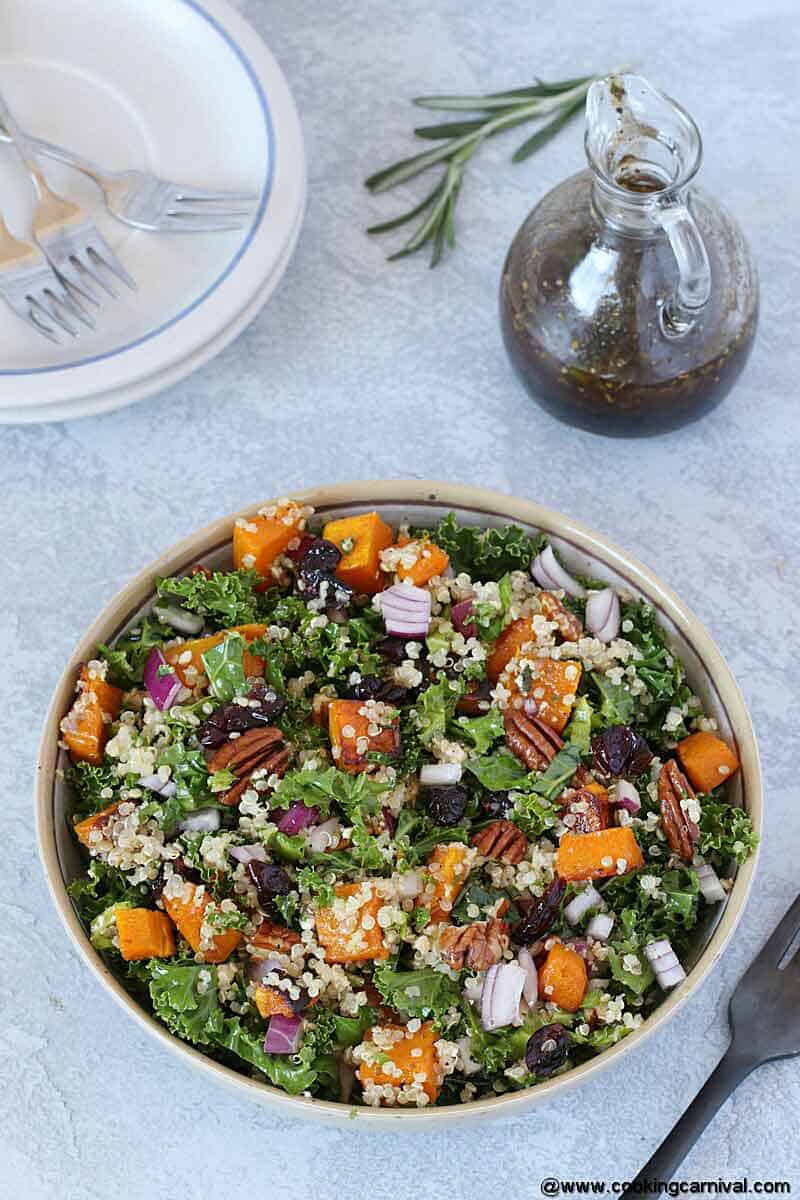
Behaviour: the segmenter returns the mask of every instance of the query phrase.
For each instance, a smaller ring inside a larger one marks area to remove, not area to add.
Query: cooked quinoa
[[[309,508],[284,499],[233,527],[232,566],[219,571],[200,563],[183,577],[157,579],[148,615],[81,669],[74,704],[61,725],[75,834],[86,853],[86,871],[69,889],[94,946],[132,994],[173,1032],[210,1056],[289,1092],[372,1106],[454,1104],[536,1085],[606,1049],[640,1025],[669,989],[681,983],[694,928],[709,905],[724,903],[734,870],[756,846],[750,819],[725,796],[739,763],[693,690],[650,605],[637,597],[572,573],[543,538],[512,525],[488,530],[459,525],[452,513],[433,530],[391,526],[375,513],[322,523]]]

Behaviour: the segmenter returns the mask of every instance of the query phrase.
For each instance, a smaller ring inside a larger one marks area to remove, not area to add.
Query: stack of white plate
[[[152,394],[183,378],[217,353],[243,329],[269,297],[287,266],[299,232],[305,205],[305,159],[299,119],[286,80],[263,41],[223,0],[120,0],[100,5],[93,0],[4,0],[0,70],[7,99],[28,132],[71,148],[113,170],[140,166],[164,177],[200,187],[258,193],[259,201],[250,226],[233,233],[176,236],[135,231],[107,216],[99,189],[76,171],[42,160],[53,187],[89,208],[100,229],[139,285],[135,294],[123,287],[96,312],[96,328],[56,347],[37,335],[0,302],[0,423],[47,421],[108,411]],[[0,206],[14,232],[23,235],[33,196],[12,148],[0,146]]]

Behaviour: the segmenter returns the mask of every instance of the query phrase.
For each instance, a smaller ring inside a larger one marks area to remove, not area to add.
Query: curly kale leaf
[[[174,601],[184,608],[205,617],[208,624],[219,629],[256,622],[260,617],[261,597],[255,589],[259,582],[258,574],[252,570],[238,570],[227,572],[216,571],[209,577],[202,573],[180,578],[170,577],[157,579],[157,596]]]
[[[699,852],[724,866],[733,858],[741,865],[758,846],[759,839],[753,828],[752,821],[745,811],[713,796],[703,796],[701,807]]]
[[[670,708],[681,708],[686,704],[688,718],[699,714],[700,710],[691,700],[692,692],[686,681],[683,665],[668,643],[666,632],[659,624],[655,608],[644,600],[622,605],[622,619],[626,629],[625,638],[640,650],[640,657],[635,660],[637,675],[645,684],[651,697],[648,703],[640,706],[635,716],[635,723],[649,740],[658,743],[664,740],[663,723]],[[669,733],[672,739],[678,740],[689,732],[683,723]],[[626,717],[609,723],[627,723]]]
[[[174,637],[174,630],[147,615],[127,636],[118,640],[112,648],[100,642],[98,649],[101,656],[108,664],[108,676],[111,683],[126,690],[143,686],[144,665],[151,649],[169,639]]]
[[[697,922],[699,885],[696,873],[692,868],[681,867],[665,870],[650,862],[647,866],[610,879],[602,889],[603,897],[618,915],[618,924],[614,946],[619,942],[639,948],[655,940],[668,938],[678,956],[687,947],[690,931]],[[641,886],[644,880],[649,886]]]
[[[386,961],[376,967],[373,976],[373,981],[386,1004],[409,1017],[441,1017],[451,1007],[458,1004],[460,996],[458,985],[446,974],[430,968],[406,971],[397,971]]]
[[[105,808],[117,798],[117,791],[124,781],[112,767],[106,765],[96,766],[83,761],[76,765],[69,767],[65,773],[65,778],[72,790],[75,800],[72,810],[73,815],[83,817],[91,815]],[[101,794],[109,789],[115,794],[111,797]]]
[[[474,754],[479,756],[487,754],[498,740],[504,736],[504,727],[503,714],[498,708],[492,707],[485,715],[472,718],[466,716],[456,717],[452,723],[451,732],[455,735],[466,740],[472,745]]]
[[[467,572],[477,581],[498,581],[507,573],[514,570],[526,570],[547,541],[542,535],[531,536],[518,526],[511,524],[489,529],[460,525],[452,512],[440,521],[436,529],[425,534],[449,553],[451,567],[456,573]]]
[[[458,701],[463,693],[463,684],[457,680],[451,680],[442,675],[439,680],[421,693],[412,711],[420,742],[428,748],[436,738],[445,736],[449,724],[453,718]]]
[[[207,965],[166,963],[155,959],[149,962],[150,985],[149,992],[155,1013],[175,1034],[194,1044],[210,1044],[216,1042],[224,1027],[224,1014],[219,1002],[216,981],[216,967]]]
[[[75,879],[68,887],[68,892],[82,920],[87,926],[112,905],[121,904],[140,905],[147,896],[148,892],[146,885],[130,885],[123,873],[98,859],[93,859],[89,864],[85,874]]]

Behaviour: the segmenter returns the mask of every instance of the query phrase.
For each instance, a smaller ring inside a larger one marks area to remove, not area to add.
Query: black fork
[[[728,1007],[733,1040],[716,1069],[659,1148],[622,1195],[622,1200],[640,1197],[647,1182],[670,1180],[690,1150],[721,1106],[742,1080],[763,1063],[800,1055],[800,942],[800,899],[799,895],[739,983]]]

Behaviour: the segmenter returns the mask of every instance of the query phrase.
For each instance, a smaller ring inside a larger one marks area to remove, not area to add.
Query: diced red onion
[[[323,853],[332,846],[338,844],[341,830],[341,825],[337,818],[332,818],[315,826],[309,830],[307,837],[307,844],[312,853]]]
[[[611,587],[602,590],[590,592],[586,602],[585,613],[585,623],[588,630],[601,642],[608,643],[618,636],[620,625],[620,602],[616,593]]]
[[[423,889],[423,883],[420,872],[413,870],[400,874],[397,886],[398,894],[401,899],[414,899]]]
[[[214,807],[207,807],[190,814],[180,822],[179,827],[180,832],[203,833],[212,833],[219,829],[221,822],[221,815],[219,809]]]
[[[710,864],[703,862],[695,867],[701,892],[705,900],[709,903],[718,903],[726,899],[726,893],[714,869]]]
[[[424,764],[420,771],[420,783],[424,786],[433,786],[454,784],[460,781],[462,774],[462,767],[460,763],[446,763]]]
[[[385,590],[376,597],[376,602],[383,616],[386,630],[389,635],[403,637],[407,639],[426,637],[429,631],[431,615],[431,595],[426,589],[418,588],[404,581]]]
[[[158,709],[163,711],[169,708],[177,699],[183,688],[183,684],[176,673],[168,665],[160,648],[154,647],[149,654],[144,667],[144,683],[153,701]],[[163,668],[167,669],[161,674]]]
[[[520,1015],[520,1002],[527,979],[525,970],[517,962],[507,962],[491,966],[485,976],[481,999],[481,1021],[483,1028],[487,1031],[518,1023]]]
[[[565,941],[564,945],[582,957],[587,963],[591,963],[593,960],[592,952],[585,938],[570,938]]]
[[[531,573],[534,579],[541,587],[561,589],[574,598],[583,598],[586,594],[586,589],[566,571],[557,560],[552,547],[548,544],[534,560],[531,566]]]
[[[266,1053],[281,1054],[294,1054],[298,1049],[301,1041],[302,1019],[297,1016],[288,1017],[274,1014],[270,1019],[264,1042],[264,1049]]]
[[[165,790],[170,782],[174,782],[170,780],[164,780],[156,773],[149,775],[140,777],[137,781],[137,786],[145,788],[161,795],[165,794]]]
[[[477,625],[469,619],[473,610],[473,601],[471,597],[454,604],[451,608],[451,619],[454,629],[466,638],[477,637]]]
[[[267,975],[273,972],[283,972],[283,968],[277,959],[270,957],[265,958],[253,957],[250,962],[247,968],[247,977],[249,981],[258,985],[263,985]]]
[[[592,918],[588,924],[586,930],[587,935],[597,940],[604,942],[608,940],[614,925],[614,918],[607,913],[597,913]]]
[[[598,907],[602,904],[602,899],[599,893],[590,883],[586,888],[574,896],[564,908],[564,916],[570,925],[576,925],[590,909]]]
[[[154,613],[162,623],[169,625],[178,632],[185,635],[195,635],[201,632],[204,626],[204,619],[197,614],[191,613],[175,605],[169,604],[156,604],[153,609]]]
[[[268,856],[266,848],[261,844],[248,844],[246,845],[229,847],[229,854],[238,862],[244,864],[254,861],[267,862]]]
[[[320,815],[319,809],[314,806],[307,806],[300,801],[291,806],[278,823],[278,831],[288,835],[295,835],[304,829],[318,822]]]
[[[614,786],[612,793],[612,803],[632,814],[636,814],[642,809],[641,800],[638,791],[634,785],[626,780],[618,780]]]
[[[644,946],[644,953],[653,968],[657,981],[663,990],[668,990],[681,982],[686,978],[686,974],[672,948],[668,939],[662,939]]]
[[[538,974],[534,960],[527,948],[523,947],[519,951],[517,956],[519,964],[525,973],[525,981],[523,985],[522,993],[525,1000],[530,1006],[538,1000]]]

